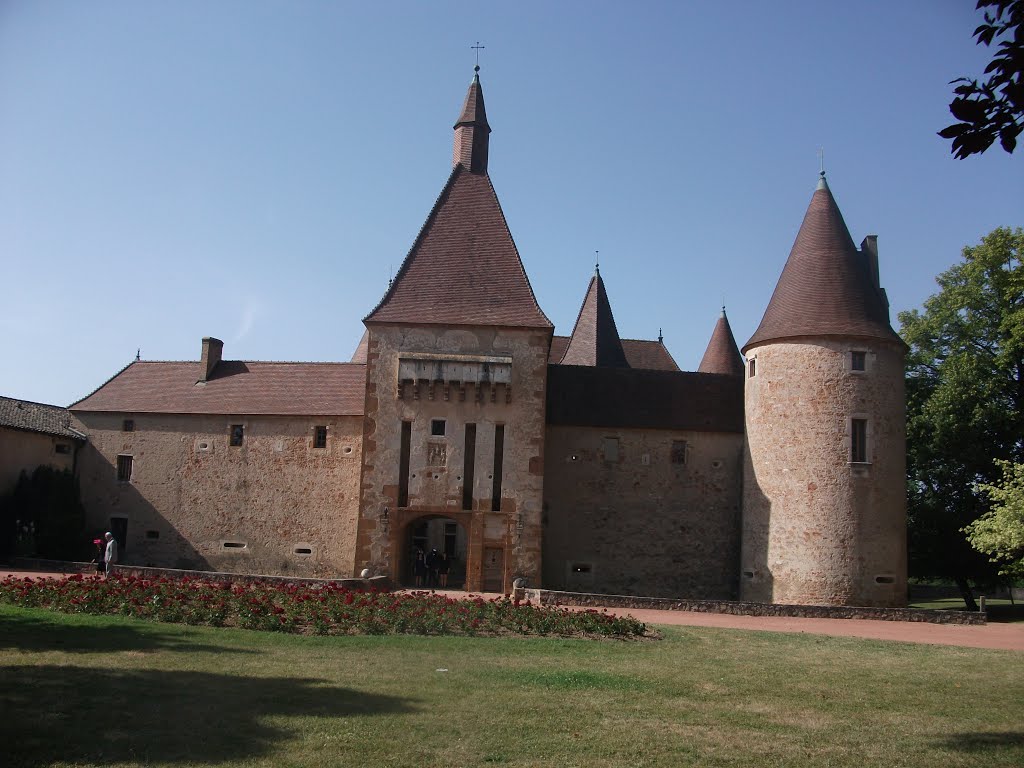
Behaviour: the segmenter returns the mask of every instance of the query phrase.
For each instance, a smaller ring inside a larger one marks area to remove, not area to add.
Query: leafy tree
[[[944,138],[952,139],[951,152],[959,159],[985,152],[998,137],[1006,153],[1014,152],[1018,136],[1024,128],[1024,82],[1021,77],[1024,66],[1024,0],[978,0],[977,9],[984,9],[984,23],[973,32],[977,43],[989,46],[998,39],[997,52],[984,71],[989,78],[983,82],[963,77],[950,82],[960,84],[954,89],[955,97],[950,104],[950,111],[959,122],[949,126],[938,133]]]
[[[999,574],[1010,577],[1024,576],[1024,464],[1001,461],[996,461],[1003,473],[1001,480],[993,484],[980,484],[978,489],[987,495],[993,505],[990,510],[964,529],[972,546],[977,550],[990,556],[990,560],[1002,566]]]
[[[23,471],[14,489],[0,500],[0,554],[34,555],[51,559],[68,560],[78,559],[89,552],[86,531],[84,508],[80,501],[78,482],[70,471],[39,465],[30,476]]]
[[[907,362],[908,509],[911,574],[917,576],[955,579],[969,608],[976,609],[970,582],[992,583],[998,574],[986,557],[971,547],[961,531],[989,510],[989,499],[978,484],[993,485],[1001,475],[995,459],[1024,463],[1024,271],[1024,229],[999,228],[984,237],[979,245],[962,249],[963,260],[936,278],[941,290],[925,302],[923,311],[900,312],[901,334],[910,347]]]

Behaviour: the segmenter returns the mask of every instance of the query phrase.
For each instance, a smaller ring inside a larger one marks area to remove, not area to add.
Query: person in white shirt
[[[112,571],[112,567],[117,561],[117,542],[111,532],[105,532],[106,543],[105,556],[105,574],[108,579],[111,575]]]

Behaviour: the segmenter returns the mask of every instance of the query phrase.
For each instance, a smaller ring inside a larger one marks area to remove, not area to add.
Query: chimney
[[[202,354],[201,358],[202,372],[199,382],[206,382],[211,376],[217,364],[221,361],[223,348],[223,342],[217,338],[209,337],[202,338]]]

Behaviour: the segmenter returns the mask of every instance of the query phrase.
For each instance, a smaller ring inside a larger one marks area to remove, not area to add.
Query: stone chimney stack
[[[222,358],[223,342],[217,338],[209,337],[202,338],[202,353],[201,357],[202,371],[200,382],[206,382],[211,376],[215,368]]]

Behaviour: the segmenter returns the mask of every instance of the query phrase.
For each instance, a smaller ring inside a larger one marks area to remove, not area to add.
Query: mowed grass
[[[1021,654],[826,637],[694,628],[662,628],[663,639],[637,642],[546,639],[397,636],[373,637],[311,637],[149,623],[135,620],[0,607],[0,762],[5,766],[219,765],[242,766],[723,766],[1019,766],[1024,764],[1024,672]]]

